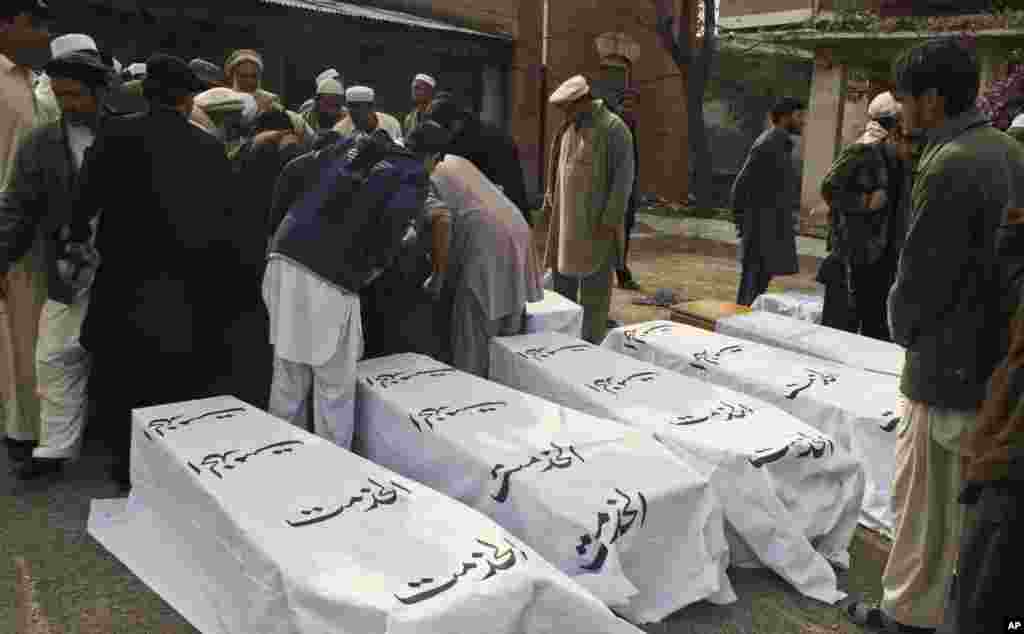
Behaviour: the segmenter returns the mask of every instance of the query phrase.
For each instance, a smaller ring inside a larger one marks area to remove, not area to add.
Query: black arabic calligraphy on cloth
[[[585,387],[597,392],[602,392],[617,396],[621,392],[634,383],[648,383],[653,381],[660,376],[659,372],[648,371],[644,372],[638,372],[622,378],[612,376],[599,378],[585,384]]]
[[[367,507],[362,509],[363,513],[372,511],[385,506],[390,506],[396,503],[400,497],[398,492],[402,491],[407,495],[411,495],[411,491],[393,480],[390,481],[391,488],[386,486],[369,477],[368,481],[376,490],[369,487],[362,487],[357,495],[351,496],[348,503],[327,509],[319,505],[301,509],[298,514],[304,517],[298,521],[286,520],[286,524],[293,528],[302,528],[326,522],[339,516],[352,507],[369,499],[370,503]]]
[[[705,350],[698,352],[694,354],[694,361],[690,365],[695,368],[700,370],[707,371],[708,367],[702,364],[719,366],[723,357],[728,354],[734,354],[742,352],[744,349],[742,346],[733,344],[723,347],[717,351]]]
[[[404,383],[420,377],[441,377],[450,375],[458,372],[453,368],[440,367],[425,370],[410,372],[396,372],[382,373],[372,377],[368,377],[364,379],[369,386],[385,389]]]
[[[495,465],[491,471],[492,481],[501,478],[501,482],[498,491],[490,497],[498,503],[504,503],[508,498],[510,486],[510,479],[513,474],[528,468],[536,464],[541,464],[545,459],[549,462],[546,467],[542,469],[541,474],[555,469],[562,470],[571,467],[574,463],[573,456],[581,462],[586,462],[573,446],[563,447],[551,442],[552,450],[543,450],[537,455],[531,456],[529,461],[511,469],[500,463]]]
[[[437,580],[433,578],[422,578],[405,584],[410,588],[417,590],[424,586],[431,586],[427,589],[408,596],[394,595],[397,600],[405,605],[413,605],[431,599],[444,593],[456,586],[459,582],[471,572],[481,568],[480,561],[487,566],[487,571],[480,577],[473,580],[477,583],[482,583],[504,571],[510,570],[521,561],[528,561],[528,556],[522,548],[506,538],[504,542],[508,547],[503,550],[501,546],[495,545],[481,539],[475,539],[476,543],[491,551],[490,556],[481,551],[475,551],[471,553],[471,561],[463,562],[459,571],[452,574],[451,578],[435,586]]]
[[[834,442],[826,436],[815,433],[797,432],[781,447],[761,449],[757,450],[749,459],[750,463],[756,468],[760,468],[778,461],[789,455],[791,450],[795,450],[794,454],[796,458],[812,458],[817,459],[834,455],[835,451]]]
[[[472,413],[479,413],[484,414],[491,413],[501,408],[507,407],[508,403],[500,401],[478,403],[458,408],[451,406],[428,407],[420,410],[414,414],[409,414],[409,418],[416,430],[422,432],[422,427],[426,426],[433,432],[434,425],[463,414]]]
[[[204,472],[200,467],[206,468],[210,473],[218,478],[223,479],[222,470],[231,471],[246,463],[252,458],[264,455],[280,456],[290,454],[300,445],[304,445],[304,441],[292,440],[268,444],[258,449],[245,453],[240,450],[232,450],[222,453],[211,453],[204,456],[198,466],[190,461],[188,465],[198,476]]]
[[[743,404],[731,403],[727,401],[720,401],[718,405],[712,408],[707,414],[701,415],[677,416],[670,421],[670,424],[678,426],[686,426],[699,424],[711,421],[722,422],[744,419],[755,413],[755,409]]]
[[[604,527],[611,519],[611,515],[605,511],[600,511],[597,515],[597,529],[593,534],[587,533],[580,537],[576,550],[577,554],[581,557],[585,557],[588,552],[594,552],[593,559],[585,564],[581,564],[581,568],[590,572],[598,572],[603,568],[609,554],[609,547],[631,530],[639,515],[641,528],[645,525],[648,507],[647,498],[640,492],[636,492],[640,502],[640,510],[630,508],[633,502],[632,498],[620,489],[614,488],[615,493],[625,499],[625,504],[620,507],[619,500],[614,498],[606,500],[606,505],[613,507],[616,515],[614,528],[606,545]]]
[[[238,416],[247,411],[245,407],[234,407],[207,412],[185,419],[183,415],[177,415],[169,417],[155,419],[146,424],[146,429],[142,432],[150,441],[154,440],[150,431],[162,438],[169,432],[173,432],[197,422],[213,420],[217,421],[230,419]]]
[[[838,375],[807,368],[805,370],[807,377],[806,382],[794,382],[786,385],[791,391],[784,396],[788,399],[793,401],[804,391],[810,388],[819,382],[824,386],[829,386],[837,382]]]
[[[531,348],[518,352],[518,355],[529,360],[540,362],[545,361],[563,352],[579,352],[589,350],[594,347],[590,344],[573,344],[555,348],[549,348],[543,347]]]
[[[644,328],[628,329],[624,331],[624,336],[625,340],[623,344],[624,347],[632,350],[638,350],[640,345],[648,345],[645,337],[663,332],[669,332],[675,329],[675,326],[671,324],[661,324]]]

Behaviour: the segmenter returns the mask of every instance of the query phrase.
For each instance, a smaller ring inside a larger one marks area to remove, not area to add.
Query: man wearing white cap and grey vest
[[[396,142],[402,142],[402,132],[400,123],[396,118],[388,114],[377,111],[375,107],[375,92],[372,88],[365,86],[352,86],[345,91],[345,95],[349,116],[340,121],[335,125],[334,129],[343,138],[351,137],[358,133],[369,133],[379,129],[384,130]]]
[[[424,115],[433,100],[436,86],[436,80],[432,77],[426,74],[420,74],[416,75],[412,83],[412,95],[414,106],[414,110],[405,117],[403,124],[403,132],[406,137],[424,120]]]
[[[18,151],[10,184],[0,196],[0,270],[6,270],[29,251],[38,236],[42,236],[48,295],[37,326],[39,334],[35,357],[41,420],[39,444],[31,459],[17,466],[15,477],[30,479],[59,472],[63,461],[77,457],[80,450],[87,409],[86,387],[90,364],[89,353],[79,344],[79,334],[88,307],[90,284],[87,274],[76,284],[61,277],[56,256],[55,238],[59,228],[69,222],[74,186],[88,147],[92,145],[98,129],[104,101],[113,78],[113,69],[103,62],[93,39],[87,35],[73,34],[58,37],[51,42],[52,61],[45,66],[62,113],[60,119],[33,130]]]
[[[552,150],[545,207],[550,218],[545,263],[553,271],[554,291],[582,305],[584,312],[583,339],[599,345],[606,334],[611,295],[612,274],[623,255],[625,243],[624,221],[634,182],[634,156],[632,135],[627,125],[600,100],[592,98],[589,84],[583,76],[575,76],[563,83],[548,100],[566,114],[566,121],[556,135]]]

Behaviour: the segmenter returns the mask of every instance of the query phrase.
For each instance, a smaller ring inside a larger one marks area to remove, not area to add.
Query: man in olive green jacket
[[[905,53],[896,64],[896,96],[902,102],[903,127],[913,136],[924,134],[923,150],[914,172],[911,219],[896,278],[888,300],[889,323],[893,341],[907,350],[900,386],[906,402],[895,442],[896,462],[892,491],[894,542],[882,580],[884,600],[878,609],[854,603],[848,610],[855,621],[887,631],[934,631],[944,624],[946,603],[958,558],[961,533],[967,518],[957,499],[962,483],[962,464],[969,455],[965,439],[975,429],[988,378],[1006,354],[1010,289],[996,247],[999,227],[1015,208],[1024,207],[1024,147],[996,129],[975,108],[980,75],[976,54],[957,40],[944,38],[924,43]]]
[[[634,159],[632,135],[625,123],[599,100],[592,99],[589,84],[581,75],[567,81],[551,96],[550,102],[566,111],[567,121],[555,138],[545,205],[550,210],[545,263],[553,272],[555,291],[573,301],[578,301],[584,308],[583,339],[600,345],[606,333],[611,294],[611,274],[617,268],[625,247],[624,219],[634,182]]]

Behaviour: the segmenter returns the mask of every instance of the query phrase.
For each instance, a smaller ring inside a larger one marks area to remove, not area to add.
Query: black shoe
[[[32,458],[22,463],[14,469],[14,474],[16,478],[23,481],[34,480],[45,477],[59,475],[63,472],[64,459],[59,459]]]
[[[38,444],[34,441],[19,441],[8,438],[4,438],[4,443],[7,448],[9,460],[13,463],[17,464],[26,462],[31,460],[33,451]]]
[[[124,493],[128,493],[131,488],[130,469],[127,461],[123,462],[118,461],[113,464],[110,469],[110,473],[111,477],[118,486],[119,492]]]

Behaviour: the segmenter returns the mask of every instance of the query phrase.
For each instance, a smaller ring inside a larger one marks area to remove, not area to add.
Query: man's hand
[[[830,206],[826,204],[822,204],[813,208],[811,211],[810,218],[816,220],[819,216],[826,220],[830,219],[831,211]]]

